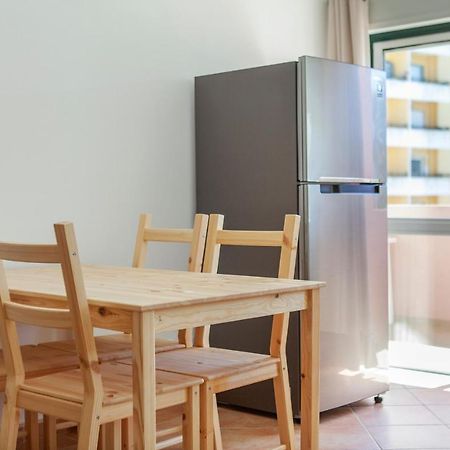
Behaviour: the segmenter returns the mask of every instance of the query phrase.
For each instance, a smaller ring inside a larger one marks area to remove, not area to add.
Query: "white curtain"
[[[328,11],[328,57],[337,60],[345,62],[363,65],[370,65],[369,56],[369,37],[368,0],[329,0]]]

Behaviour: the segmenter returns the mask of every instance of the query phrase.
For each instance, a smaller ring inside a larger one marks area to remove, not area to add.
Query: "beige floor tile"
[[[421,403],[409,390],[405,389],[395,389],[390,391],[389,391],[382,395],[383,399],[382,405],[420,405]],[[375,404],[373,398],[370,398],[354,403],[350,406],[374,406]]]
[[[321,414],[320,427],[320,450],[378,450],[382,449],[397,450],[427,450],[431,449],[450,450],[450,393],[445,386],[432,389],[405,387],[398,385],[385,395],[382,405],[375,405],[372,398],[357,403],[351,406],[342,407]],[[277,425],[275,417],[229,408],[220,408],[220,416],[225,450],[266,450],[277,446],[279,441]],[[179,424],[182,412],[181,408],[173,408],[158,412],[158,428],[165,428]],[[74,431],[66,430],[59,434],[60,450],[76,450],[76,435]],[[300,427],[296,424],[296,449],[299,448]],[[182,445],[172,446],[170,450],[182,450]],[[22,443],[16,449],[25,450],[26,446]]]
[[[416,425],[414,426],[386,426],[372,427],[368,428],[369,431],[383,450],[424,449],[442,449],[450,446],[450,429],[443,425]]]
[[[450,425],[450,405],[427,405],[427,408],[431,410],[442,422],[448,425]]]
[[[369,434],[362,428],[360,430],[352,429],[349,430],[344,428],[340,429],[332,428],[320,428],[320,450],[379,450],[380,448]]]
[[[220,408],[219,414],[220,424],[222,428],[254,428],[277,427],[277,420],[272,416],[233,409],[229,408]]]
[[[360,426],[358,421],[351,408],[347,406],[335,409],[321,413],[320,420],[321,426],[332,427],[332,426],[343,427]]]
[[[381,404],[370,406],[354,407],[353,409],[362,423],[366,426],[399,425],[440,425],[443,423],[428,409],[422,405],[410,405],[406,406],[386,405]]]
[[[249,449],[256,450],[256,449],[263,450],[270,450],[279,445],[278,429],[271,427],[269,428],[256,428],[252,429],[246,428],[240,428],[224,429],[222,433],[224,445],[224,450],[251,450]],[[299,439],[297,439],[296,448],[299,448]]]
[[[320,450],[379,450],[378,446],[349,406],[322,413],[320,428]]]
[[[447,385],[446,387],[432,389],[420,388],[409,389],[409,392],[413,394],[417,398],[424,404],[429,405],[450,405],[450,389]]]

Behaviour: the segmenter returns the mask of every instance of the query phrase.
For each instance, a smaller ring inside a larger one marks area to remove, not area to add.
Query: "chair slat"
[[[2,260],[19,262],[53,264],[62,262],[59,249],[57,245],[30,245],[7,243],[0,243],[0,259]]]
[[[7,319],[24,324],[49,328],[57,328],[68,329],[72,328],[72,320],[70,311],[65,309],[54,309],[50,308],[36,307],[14,303],[6,303],[4,307]]]
[[[146,229],[144,232],[144,241],[163,242],[191,243],[193,239],[193,229],[175,229],[165,228],[163,229],[153,228],[151,229]]]
[[[273,315],[269,361],[277,361],[272,371],[261,372],[261,367],[250,362],[242,364],[242,374],[224,374],[216,381],[210,376],[218,364],[214,361],[209,368],[205,355],[211,355],[214,349],[202,348],[197,351],[202,354],[197,358],[190,357],[184,360],[180,355],[191,355],[198,349],[170,352],[158,360],[173,358],[171,370],[187,374],[193,369],[206,381],[202,390],[204,398],[202,402],[203,412],[201,426],[208,446],[222,448],[220,429],[215,395],[221,392],[272,378],[281,445],[272,450],[294,449],[294,431],[286,352],[286,345],[289,322],[289,312]],[[300,221],[300,216],[289,214],[285,216],[283,231],[223,230],[224,215],[212,214],[210,216],[203,268],[204,272],[217,273],[220,253],[222,245],[235,246],[280,247],[279,273],[279,278],[294,278]],[[195,347],[209,347],[209,326],[197,327],[195,334]],[[236,361],[236,355],[240,353],[229,349],[230,355],[222,353],[220,364],[225,365],[229,362],[232,366]],[[159,368],[166,370],[168,366],[158,363]]]
[[[217,232],[217,243],[222,245],[239,246],[255,246],[280,247],[283,243],[283,231],[258,231],[236,230],[221,230]]]
[[[151,214],[141,214],[139,221],[132,266],[138,268],[143,267],[145,263],[147,250],[147,243],[152,242],[179,243],[186,244],[190,244],[190,250],[188,262],[188,270],[192,272],[201,272],[202,268],[209,217],[204,214],[195,214],[194,225],[192,229],[162,228],[155,228],[151,227]],[[188,347],[192,346],[192,330],[179,330],[178,337],[178,342]]]

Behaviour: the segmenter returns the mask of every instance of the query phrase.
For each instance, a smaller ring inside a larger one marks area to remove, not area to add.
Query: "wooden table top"
[[[132,311],[159,310],[184,305],[189,305],[260,296],[264,295],[300,292],[324,286],[323,282],[244,276],[147,269],[140,269],[123,267],[84,265],[83,272],[88,301],[97,306],[114,307]],[[18,297],[31,299],[36,297],[52,300],[65,300],[65,293],[60,266],[44,266],[46,267],[7,270],[7,278],[12,298]]]

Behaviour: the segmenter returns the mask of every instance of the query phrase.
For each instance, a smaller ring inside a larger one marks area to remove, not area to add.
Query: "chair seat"
[[[277,365],[280,360],[269,355],[260,354],[216,348],[190,348],[161,353],[156,355],[156,365],[157,369],[193,376],[197,376],[206,380],[211,381],[222,377],[234,375],[247,372],[257,368],[273,364]],[[129,364],[131,360],[127,360]]]
[[[51,374],[27,380],[21,386],[22,390],[79,403],[83,403],[83,385],[81,372],[80,368],[72,370]],[[132,401],[132,369],[130,365],[121,364],[116,362],[108,362],[100,365],[104,391],[103,404],[104,406]],[[156,394],[162,394],[169,393],[201,384],[203,380],[199,378],[156,370]]]
[[[107,362],[127,358],[131,358],[132,354],[132,338],[130,334],[121,333],[117,334],[114,334],[95,337],[96,346],[99,360],[101,362]],[[39,344],[39,346],[55,349],[69,353],[76,354],[75,342],[72,338],[67,340],[48,342]],[[176,349],[181,349],[185,347],[183,344],[180,344],[176,341],[165,339],[156,339],[156,351],[159,352],[168,351]]]
[[[35,345],[23,345],[21,349],[23,359],[26,378],[31,378],[44,375],[58,371],[72,369],[79,367],[79,359],[77,355],[68,353],[58,349],[46,348]],[[3,352],[0,350],[0,391],[4,391],[6,380],[6,370],[5,368]]]

